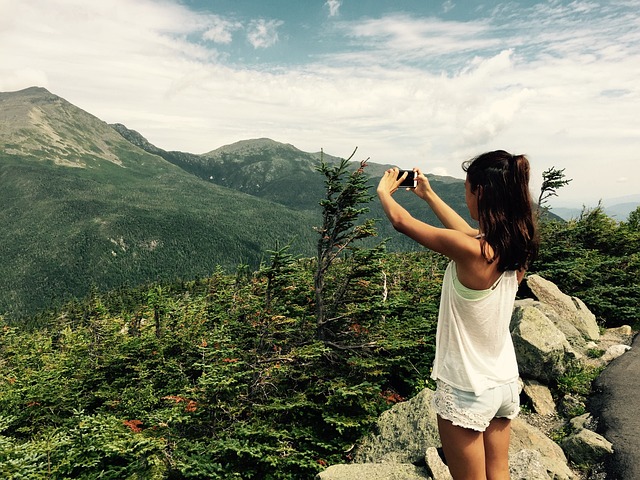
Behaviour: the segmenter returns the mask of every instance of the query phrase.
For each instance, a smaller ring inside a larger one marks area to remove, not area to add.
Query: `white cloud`
[[[453,0],[445,0],[442,6],[442,9],[444,13],[448,13],[449,12],[455,8],[455,4]]]
[[[226,20],[218,16],[211,16],[210,20],[210,24],[207,29],[202,35],[205,40],[209,40],[215,43],[224,44],[231,44],[233,32],[242,28],[241,23],[232,21]]]
[[[284,22],[277,20],[271,20],[259,19],[257,20],[253,20],[248,27],[247,38],[250,43],[255,49],[262,48],[267,48],[272,46],[277,43],[279,38],[278,33],[278,29]]]
[[[414,62],[418,60],[431,60],[435,57],[450,55],[454,53],[471,52],[501,45],[501,39],[489,36],[490,27],[485,21],[467,22],[444,21],[434,18],[420,18],[402,14],[397,14],[378,18],[372,18],[353,23],[343,23],[343,33],[365,48],[387,52],[386,60],[397,60]]]
[[[329,16],[332,17],[337,16],[342,3],[341,0],[327,0],[325,4],[329,9]]]

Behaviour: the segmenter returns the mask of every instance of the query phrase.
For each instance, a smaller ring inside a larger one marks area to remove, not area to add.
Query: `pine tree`
[[[543,181],[538,199],[538,206],[537,211],[539,218],[542,212],[547,210],[548,208],[545,204],[547,203],[549,198],[553,196],[557,196],[557,190],[562,187],[568,185],[573,179],[566,179],[565,172],[564,174],[565,169],[556,169],[555,167],[551,167],[542,173]]]
[[[355,242],[376,235],[374,220],[368,220],[361,224],[357,223],[361,216],[370,210],[364,205],[372,199],[364,170],[367,165],[367,160],[361,161],[359,167],[353,172],[349,172],[350,161],[356,153],[357,147],[348,159],[341,159],[339,164],[331,165],[325,164],[323,152],[317,170],[325,176],[326,197],[320,202],[322,209],[322,227],[316,229],[319,234],[317,246],[317,264],[314,279],[314,286],[316,306],[316,339],[327,342],[336,337],[331,324],[340,318],[337,311],[340,301],[339,291],[344,291],[348,285],[341,285],[337,293],[330,298],[327,292],[327,274],[340,258],[344,258],[346,252],[355,253],[362,249]]]

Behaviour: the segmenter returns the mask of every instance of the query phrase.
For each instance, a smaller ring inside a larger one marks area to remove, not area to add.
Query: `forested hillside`
[[[307,479],[327,465],[347,460],[356,441],[368,430],[380,412],[424,387],[430,366],[442,260],[423,253],[382,258],[371,276],[360,279],[343,304],[342,348],[333,347],[317,339],[313,302],[313,266],[306,260],[283,266],[276,277],[269,276],[270,263],[261,272],[218,273],[200,281],[115,292],[66,307],[50,317],[45,328],[29,333],[7,326],[0,330],[0,367],[2,375],[0,394],[0,477],[5,478],[56,479],[68,478],[221,479],[238,478]],[[269,292],[269,277],[278,281]]]

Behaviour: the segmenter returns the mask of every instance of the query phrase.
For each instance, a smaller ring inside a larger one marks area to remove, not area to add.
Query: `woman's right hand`
[[[427,195],[432,191],[428,178],[423,174],[419,168],[414,168],[415,173],[416,171],[417,184],[415,189],[413,189],[415,194],[421,198],[426,200]]]

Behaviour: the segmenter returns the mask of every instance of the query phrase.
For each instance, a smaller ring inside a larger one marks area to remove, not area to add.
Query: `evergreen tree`
[[[376,235],[374,220],[368,220],[361,224],[356,224],[362,215],[370,210],[366,206],[361,206],[372,199],[364,170],[368,159],[360,162],[359,168],[350,173],[348,169],[357,148],[348,159],[341,159],[339,164],[331,166],[324,162],[323,153],[317,170],[325,176],[326,197],[320,202],[322,209],[322,227],[316,229],[319,235],[317,246],[317,263],[314,281],[314,287],[316,306],[316,337],[323,341],[330,341],[337,336],[331,324],[340,318],[338,310],[342,297],[340,293],[346,290],[351,275],[344,279],[345,283],[335,291],[330,299],[327,290],[327,277],[330,270],[340,258],[344,258],[346,252],[354,253],[361,249],[355,242]]]
[[[545,205],[548,203],[548,199],[553,196],[557,196],[557,190],[562,187],[568,185],[573,179],[566,179],[565,172],[564,174],[565,169],[556,169],[555,167],[551,167],[542,173],[543,181],[537,203],[538,207],[537,211],[539,218],[542,212],[549,208]]]

